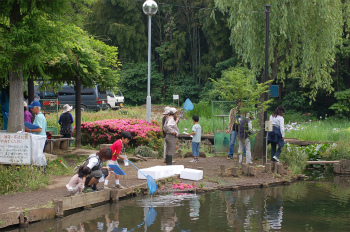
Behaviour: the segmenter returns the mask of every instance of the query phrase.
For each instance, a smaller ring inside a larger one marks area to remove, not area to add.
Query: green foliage
[[[155,153],[150,147],[144,146],[138,146],[135,150],[135,152],[134,153],[144,157],[155,157]]]
[[[132,0],[99,0],[91,7],[91,14],[89,14],[87,22],[85,25],[85,29],[100,39],[110,45],[115,46],[120,48],[120,60],[127,62],[136,62],[145,61],[147,57],[147,38],[146,34],[147,26],[147,19],[142,10],[142,5],[140,2]]]
[[[183,72],[179,72],[179,73],[174,74],[169,78],[168,79],[166,86],[167,91],[166,92],[166,102],[172,102],[173,100],[173,95],[179,95],[179,102],[183,102],[188,98],[192,99],[190,100],[195,102],[197,98],[198,100],[198,93],[200,90],[200,85],[196,83],[193,77],[188,75],[187,74]]]
[[[48,174],[53,175],[63,176],[68,175],[72,175],[70,174],[74,172],[73,171],[72,167],[69,166],[65,160],[66,159],[60,158],[48,162],[46,168]],[[68,169],[62,164],[63,162],[68,168]]]
[[[332,144],[322,155],[323,155],[324,160],[335,160],[346,159],[350,159],[350,142],[346,139],[345,138],[336,143]]]
[[[336,114],[341,117],[349,118],[350,114],[350,89],[348,89],[344,91],[339,91],[334,93],[335,97],[337,100],[337,102],[332,105],[331,106],[329,109],[335,110]]]
[[[323,154],[331,145],[326,143],[324,144],[313,144],[306,146],[305,146],[300,149],[304,149],[305,151],[308,156],[308,160],[315,161],[319,160],[323,160]]]
[[[346,120],[339,120],[335,118],[328,118],[327,120],[323,120],[315,121],[304,123],[297,123],[291,126],[285,125],[288,129],[284,135],[288,138],[296,138],[300,140],[307,141],[314,141],[335,142],[339,142],[342,138],[346,138],[350,136],[350,129],[349,131],[350,123]]]
[[[268,82],[263,84],[257,83],[255,77],[252,72],[248,69],[244,67],[237,67],[233,68],[230,68],[224,71],[223,72],[223,77],[216,81],[212,79],[214,83],[214,88],[211,93],[212,99],[215,99],[227,101],[235,101],[241,103],[240,112],[242,114],[250,113],[256,111],[256,105],[260,104],[262,108],[266,108],[270,101],[268,101],[261,103],[260,98],[261,94],[269,91]]]
[[[304,170],[306,166],[306,162],[308,161],[308,155],[305,150],[301,147],[293,145],[285,145],[285,146],[282,151],[282,153],[280,157],[280,161],[281,160],[284,162],[291,168],[293,175],[297,175],[302,173]]]
[[[192,120],[193,115],[197,115],[201,118],[199,119],[211,119],[212,117],[212,108],[210,103],[208,102],[210,101],[203,100],[196,104],[196,103],[193,104],[194,106],[193,110],[189,111],[186,112],[186,116],[187,118]]]
[[[147,95],[147,83],[148,63],[140,63],[132,64],[134,63],[123,64],[123,68],[120,72],[120,81],[118,86],[123,93],[127,103],[131,105],[140,105],[145,104]],[[161,101],[162,94],[161,90],[163,86],[163,75],[157,72],[156,69],[155,64],[152,64],[151,75],[151,93],[152,103],[159,102]]]
[[[262,1],[226,0],[215,0],[216,6],[224,12],[227,12],[229,16],[227,21],[231,31],[230,40],[237,53],[242,59],[244,63],[249,63],[255,73],[264,69],[265,31],[265,18],[262,13],[265,9],[265,4],[271,4],[270,25],[269,64],[275,65],[276,71],[273,71],[272,78],[276,77],[280,80],[285,80],[286,78],[297,79],[301,87],[310,87],[309,96],[314,99],[318,91],[323,90],[328,92],[333,91],[331,74],[333,65],[335,60],[336,47],[340,42],[340,37],[342,33],[343,22],[342,17],[343,13],[342,9],[343,5],[341,0],[326,0],[321,3],[307,0],[303,0],[295,2],[285,1],[272,1],[274,2]]]
[[[6,194],[10,194],[19,192],[30,191],[36,190],[44,187],[48,184],[50,179],[49,176],[44,174],[43,170],[42,170],[36,166],[28,166],[24,165],[20,166],[12,165],[0,165],[0,195]]]

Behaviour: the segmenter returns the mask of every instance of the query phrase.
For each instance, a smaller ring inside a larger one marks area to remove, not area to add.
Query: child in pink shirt
[[[88,167],[81,166],[78,172],[79,173],[74,175],[66,186],[67,190],[68,190],[69,194],[73,195],[78,195],[78,194],[83,192],[84,188],[85,179],[91,174],[91,169]]]

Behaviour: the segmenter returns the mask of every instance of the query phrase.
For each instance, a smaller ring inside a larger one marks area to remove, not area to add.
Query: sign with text
[[[31,138],[30,134],[26,133],[0,133],[0,163],[7,164],[17,164],[26,165],[31,164]]]

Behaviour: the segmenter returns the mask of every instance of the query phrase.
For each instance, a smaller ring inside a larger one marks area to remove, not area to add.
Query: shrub
[[[163,146],[163,140],[162,131],[160,127],[160,123],[153,120],[149,123],[146,122],[146,120],[130,119],[111,119],[109,120],[105,120],[82,123],[81,127],[82,135],[82,145],[86,145],[90,144],[91,146],[95,147],[100,144],[107,144],[112,143],[121,138],[120,134],[123,131],[128,131],[132,134],[132,139],[128,145],[135,147],[136,146],[145,145],[150,147],[155,150],[157,150]]]
[[[155,157],[155,152],[150,148],[146,146],[140,146],[135,149],[135,154],[137,154],[144,157]]]
[[[287,144],[282,151],[282,153],[280,159],[288,164],[288,165],[291,169],[294,175],[301,174],[304,170],[306,166],[306,162],[308,161],[308,155],[306,152],[306,150],[301,147]]]
[[[348,140],[344,139],[339,142],[340,143],[335,143],[330,146],[323,154],[324,159],[327,160],[335,160],[346,159],[350,159],[350,143]]]

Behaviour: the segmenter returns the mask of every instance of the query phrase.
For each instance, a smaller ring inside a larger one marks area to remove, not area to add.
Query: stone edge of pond
[[[0,229],[6,227],[15,225],[26,226],[30,223],[58,217],[63,217],[64,213],[74,209],[85,208],[90,208],[110,201],[115,202],[130,196],[148,194],[148,188],[147,183],[138,185],[123,189],[107,189],[100,191],[82,194],[76,196],[64,197],[61,199],[54,199],[53,202],[54,206],[50,207],[26,209],[8,212],[0,214]],[[233,191],[257,188],[263,188],[272,187],[280,185],[287,185],[299,180],[304,180],[305,176],[303,174],[290,179],[268,183],[247,185],[223,186],[219,186],[215,188],[201,188],[185,190],[167,190],[155,193],[158,195],[176,193],[200,193],[216,191],[218,190],[223,191]],[[158,179],[157,182],[166,183],[179,178],[179,174],[174,176]]]

